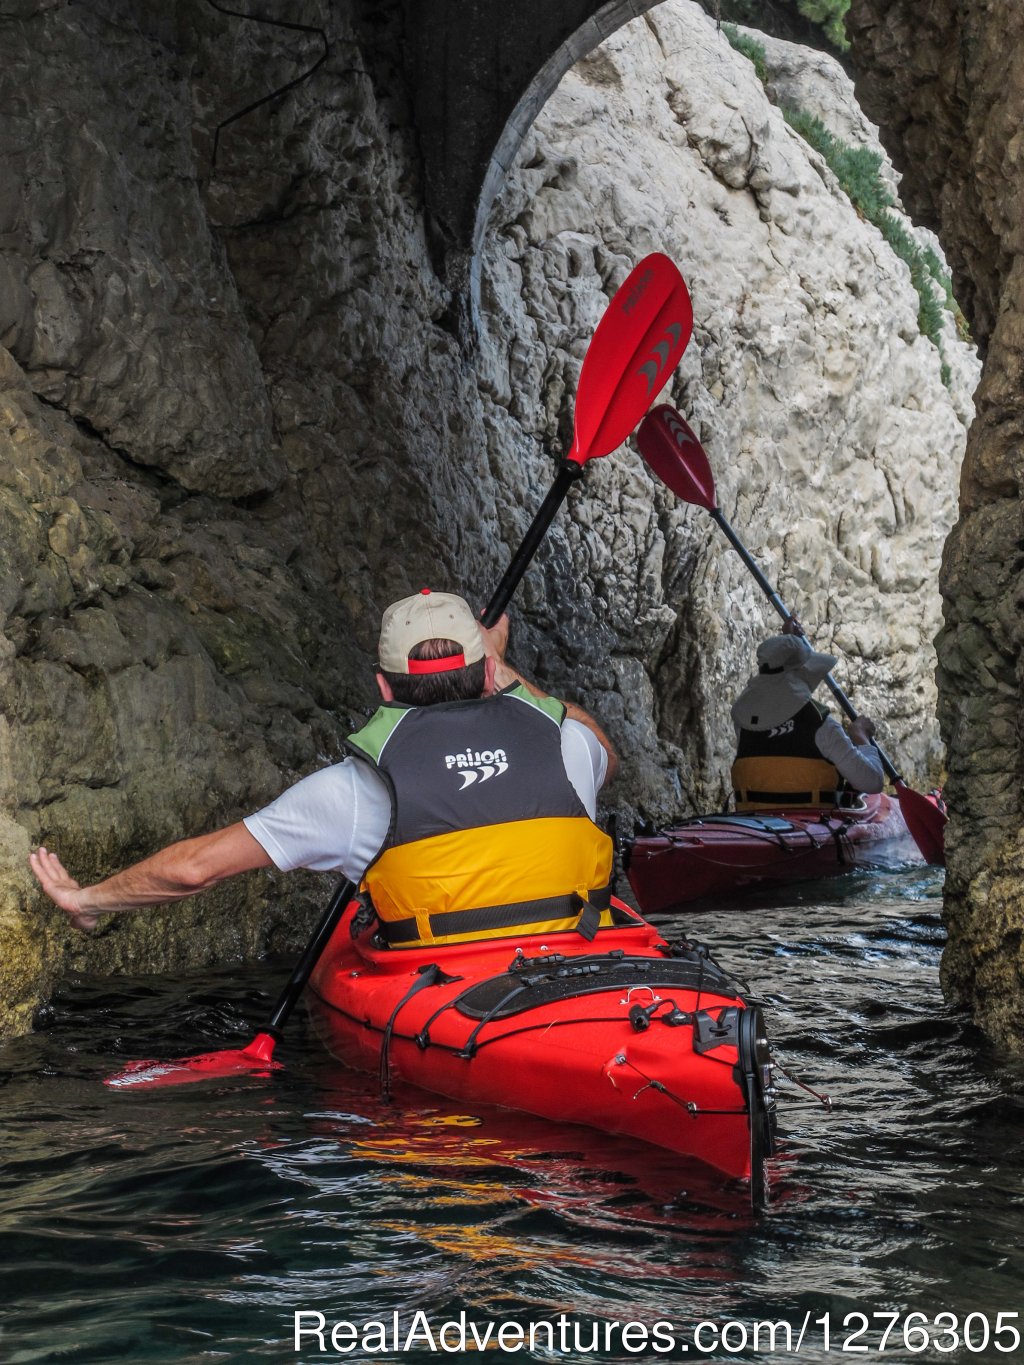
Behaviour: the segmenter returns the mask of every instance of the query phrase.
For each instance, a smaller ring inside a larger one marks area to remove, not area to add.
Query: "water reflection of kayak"
[[[638,904],[645,913],[655,913],[706,897],[729,895],[768,884],[788,883],[840,874],[859,864],[900,848],[900,855],[913,856],[909,833],[897,801],[884,794],[865,796],[857,808],[762,811],[749,814],[696,816],[651,832],[638,832],[624,847],[623,861]]]
[[[683,1161],[674,1153],[631,1139],[572,1124],[562,1124],[475,1101],[470,1108],[407,1084],[397,1086],[397,1103],[381,1100],[365,1075],[336,1065],[326,1056],[317,1081],[319,1113],[313,1119],[313,1131],[339,1146],[390,1192],[389,1218],[419,1240],[432,1241],[474,1257],[500,1250],[490,1239],[508,1236],[512,1211],[544,1210],[578,1227],[620,1238],[629,1226],[684,1230],[688,1240],[672,1268],[645,1258],[651,1247],[635,1247],[633,1265],[638,1277],[679,1273],[680,1279],[719,1278],[726,1273],[729,1242],[720,1240],[724,1226],[731,1236],[752,1226],[745,1218],[743,1185],[699,1161]],[[796,1180],[792,1156],[776,1156],[772,1161],[772,1207],[807,1196]],[[552,1252],[550,1240],[511,1236],[518,1252],[505,1266],[526,1268]],[[268,1158],[286,1173],[293,1168],[289,1153],[275,1149]],[[586,1263],[588,1242],[584,1239],[562,1255]],[[422,1207],[451,1211],[428,1221],[417,1215]],[[301,1173],[305,1179],[321,1179],[304,1158]],[[323,1167],[325,1183],[336,1178],[336,1166]]]
[[[353,1069],[379,1072],[384,1092],[398,1079],[470,1104],[496,1105],[650,1142],[749,1182],[755,1203],[764,1199],[764,1159],[770,1147],[775,1112],[769,1052],[761,1013],[703,947],[685,941],[669,946],[651,925],[615,901],[620,925],[599,930],[592,942],[573,932],[502,938],[455,946],[405,949],[383,946],[370,926],[355,926],[356,905],[350,907],[310,980],[312,1018],[331,1053]]]

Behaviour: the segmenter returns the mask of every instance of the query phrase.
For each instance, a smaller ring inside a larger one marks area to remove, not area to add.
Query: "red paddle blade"
[[[275,1039],[269,1033],[259,1033],[246,1048],[227,1050],[185,1058],[163,1061],[138,1061],[130,1063],[120,1072],[105,1079],[105,1084],[113,1088],[154,1088],[213,1079],[220,1079],[242,1074],[265,1073],[282,1067],[282,1063],[272,1060]]]
[[[945,866],[944,831],[949,816],[935,798],[912,790],[901,781],[896,781],[895,786],[901,810],[909,831],[926,863],[941,866]]]
[[[716,490],[710,464],[703,448],[684,418],[668,404],[662,404],[651,410],[640,425],[637,440],[643,458],[658,478],[682,499],[711,511],[717,508]]]
[[[579,464],[610,453],[624,442],[675,369],[693,333],[693,309],[684,280],[672,260],[658,252],[642,259],[616,292],[599,323],[586,354],[578,386],[573,444],[567,458]]]

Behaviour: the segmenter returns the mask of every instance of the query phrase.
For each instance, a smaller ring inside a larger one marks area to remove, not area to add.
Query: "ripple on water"
[[[0,1245],[0,1357],[9,1362],[177,1362],[316,1360],[290,1349],[291,1313],[302,1308],[356,1321],[424,1310],[437,1325],[463,1311],[476,1320],[554,1321],[560,1313],[640,1322],[780,1318],[799,1323],[807,1310],[1012,1311],[1024,1270],[1024,1088],[1020,1071],[991,1051],[941,999],[937,970],[943,941],[938,874],[912,863],[772,895],[761,905],[662,919],[664,931],[700,937],[763,997],[772,1038],[789,1075],[832,1097],[832,1113],[792,1082],[782,1082],[782,1140],[772,1169],[773,1205],[765,1218],[754,1218],[736,1186],[654,1149],[491,1109],[472,1113],[411,1089],[384,1105],[369,1079],[338,1071],[297,1022],[283,1051],[288,1066],[271,1077],[135,1094],[111,1092],[101,1081],[131,1056],[168,1056],[238,1044],[266,1014],[282,969],[134,981],[81,980],[46,1008],[41,1031],[0,1051]],[[588,1360],[591,1352],[537,1350],[536,1359]],[[427,1359],[424,1349],[374,1359]],[[828,1359],[808,1342],[804,1359]]]

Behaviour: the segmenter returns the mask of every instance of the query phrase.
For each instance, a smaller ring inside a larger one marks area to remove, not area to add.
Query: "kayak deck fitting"
[[[623,860],[630,885],[643,912],[655,913],[705,898],[732,894],[772,883],[788,883],[840,874],[878,854],[882,844],[892,845],[911,838],[897,801],[884,794],[863,796],[857,807],[774,811],[695,816],[653,832],[638,832],[624,847]]]
[[[373,923],[361,928],[353,901],[311,978],[310,1007],[315,1026],[332,1054],[354,1069],[378,1073],[384,1094],[400,1081],[465,1102],[495,1105],[646,1141],[708,1164],[731,1178],[750,1179],[752,1200],[759,1205],[765,1197],[765,1159],[772,1147],[774,1124],[772,1065],[760,1010],[700,944],[665,942],[654,927],[614,900],[622,925],[600,930],[592,942],[574,932],[522,935],[446,947],[388,948],[377,938]]]

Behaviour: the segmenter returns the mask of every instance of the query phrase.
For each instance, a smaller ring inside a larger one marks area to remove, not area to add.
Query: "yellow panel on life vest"
[[[732,779],[737,811],[743,812],[755,810],[830,806],[835,804],[840,778],[836,768],[823,759],[760,756],[735,759],[732,768]]]
[[[386,849],[368,871],[364,882],[384,929],[401,924],[405,930],[400,939],[403,946],[455,943],[531,932],[553,932],[575,929],[583,903],[608,888],[612,870],[613,848],[610,838],[588,819],[556,817],[491,825],[445,833]],[[522,907],[518,921],[501,927],[473,927],[469,921],[479,910],[479,920],[485,922],[489,910],[497,920],[503,907]],[[545,917],[544,901],[554,902],[559,913]],[[537,902],[538,919],[530,920],[531,902]],[[443,920],[450,915],[453,932],[444,932]],[[600,924],[612,923],[605,910]],[[574,892],[578,899],[574,905],[568,904]],[[415,922],[415,937],[409,936]]]

